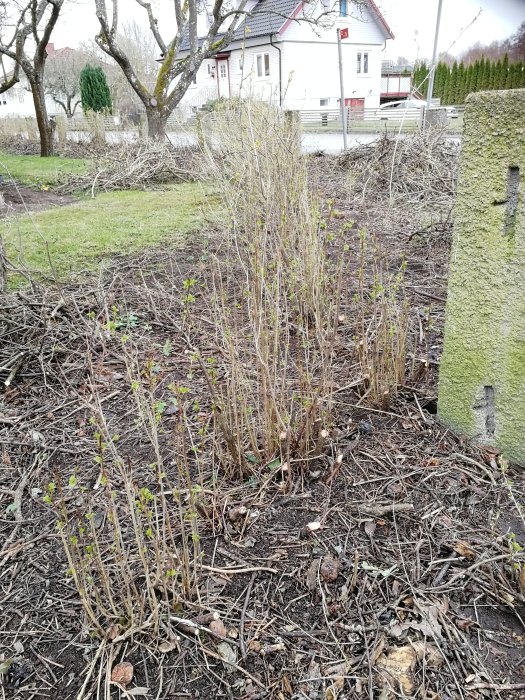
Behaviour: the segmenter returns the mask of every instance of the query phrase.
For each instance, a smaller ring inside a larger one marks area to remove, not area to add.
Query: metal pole
[[[339,64],[340,86],[340,96],[341,119],[343,134],[343,138],[344,150],[347,151],[347,133],[346,112],[344,92],[343,66],[342,53],[342,48],[340,34],[340,30],[337,28],[337,38],[338,46]]]
[[[431,108],[431,103],[433,90],[437,49],[441,16],[442,4],[442,0],[438,0],[438,8],[435,32],[432,60],[429,74],[427,90],[427,102],[426,109]]]

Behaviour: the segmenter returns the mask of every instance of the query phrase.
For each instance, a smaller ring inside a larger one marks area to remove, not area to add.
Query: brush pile
[[[93,196],[98,192],[137,189],[170,183],[194,181],[196,177],[193,166],[197,153],[196,149],[191,147],[175,147],[166,142],[149,140],[110,145],[101,155],[95,155],[91,162],[91,166],[86,173],[70,175],[64,183],[56,189],[61,193],[90,192]]]
[[[339,166],[350,173],[351,193],[355,196],[369,201],[389,198],[391,202],[402,201],[404,205],[425,202],[425,205],[449,205],[455,193],[459,156],[459,144],[444,136],[443,131],[431,129],[397,138],[386,133],[377,140],[351,149],[339,157]]]

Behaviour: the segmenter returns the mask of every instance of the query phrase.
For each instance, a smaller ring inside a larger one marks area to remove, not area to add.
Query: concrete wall
[[[454,232],[446,313],[444,350],[440,370],[438,415],[443,422],[481,443],[496,445],[514,462],[525,464],[525,90],[480,93],[470,96],[467,101],[454,227]]]

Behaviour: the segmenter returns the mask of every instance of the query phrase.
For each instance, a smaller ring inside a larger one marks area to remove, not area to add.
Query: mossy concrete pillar
[[[445,108],[442,108],[431,108],[425,110],[424,119],[424,128],[445,128],[447,125],[447,113]]]
[[[461,153],[445,322],[444,348],[439,378],[438,415],[441,421],[480,444],[495,445],[512,461],[525,465],[525,89],[478,93],[468,98],[465,114],[463,143]]]

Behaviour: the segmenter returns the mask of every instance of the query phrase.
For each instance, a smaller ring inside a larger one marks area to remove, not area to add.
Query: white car
[[[415,98],[408,98],[410,99],[386,103],[380,106],[377,113],[380,119],[415,120],[419,119],[421,115],[421,109],[426,108],[426,101]],[[446,112],[448,118],[458,118],[459,114],[456,106],[445,106]]]
[[[418,120],[421,115],[421,111],[426,105],[426,101],[414,98],[409,99],[386,103],[380,106],[377,113],[380,120],[386,120],[391,119],[400,120]]]

